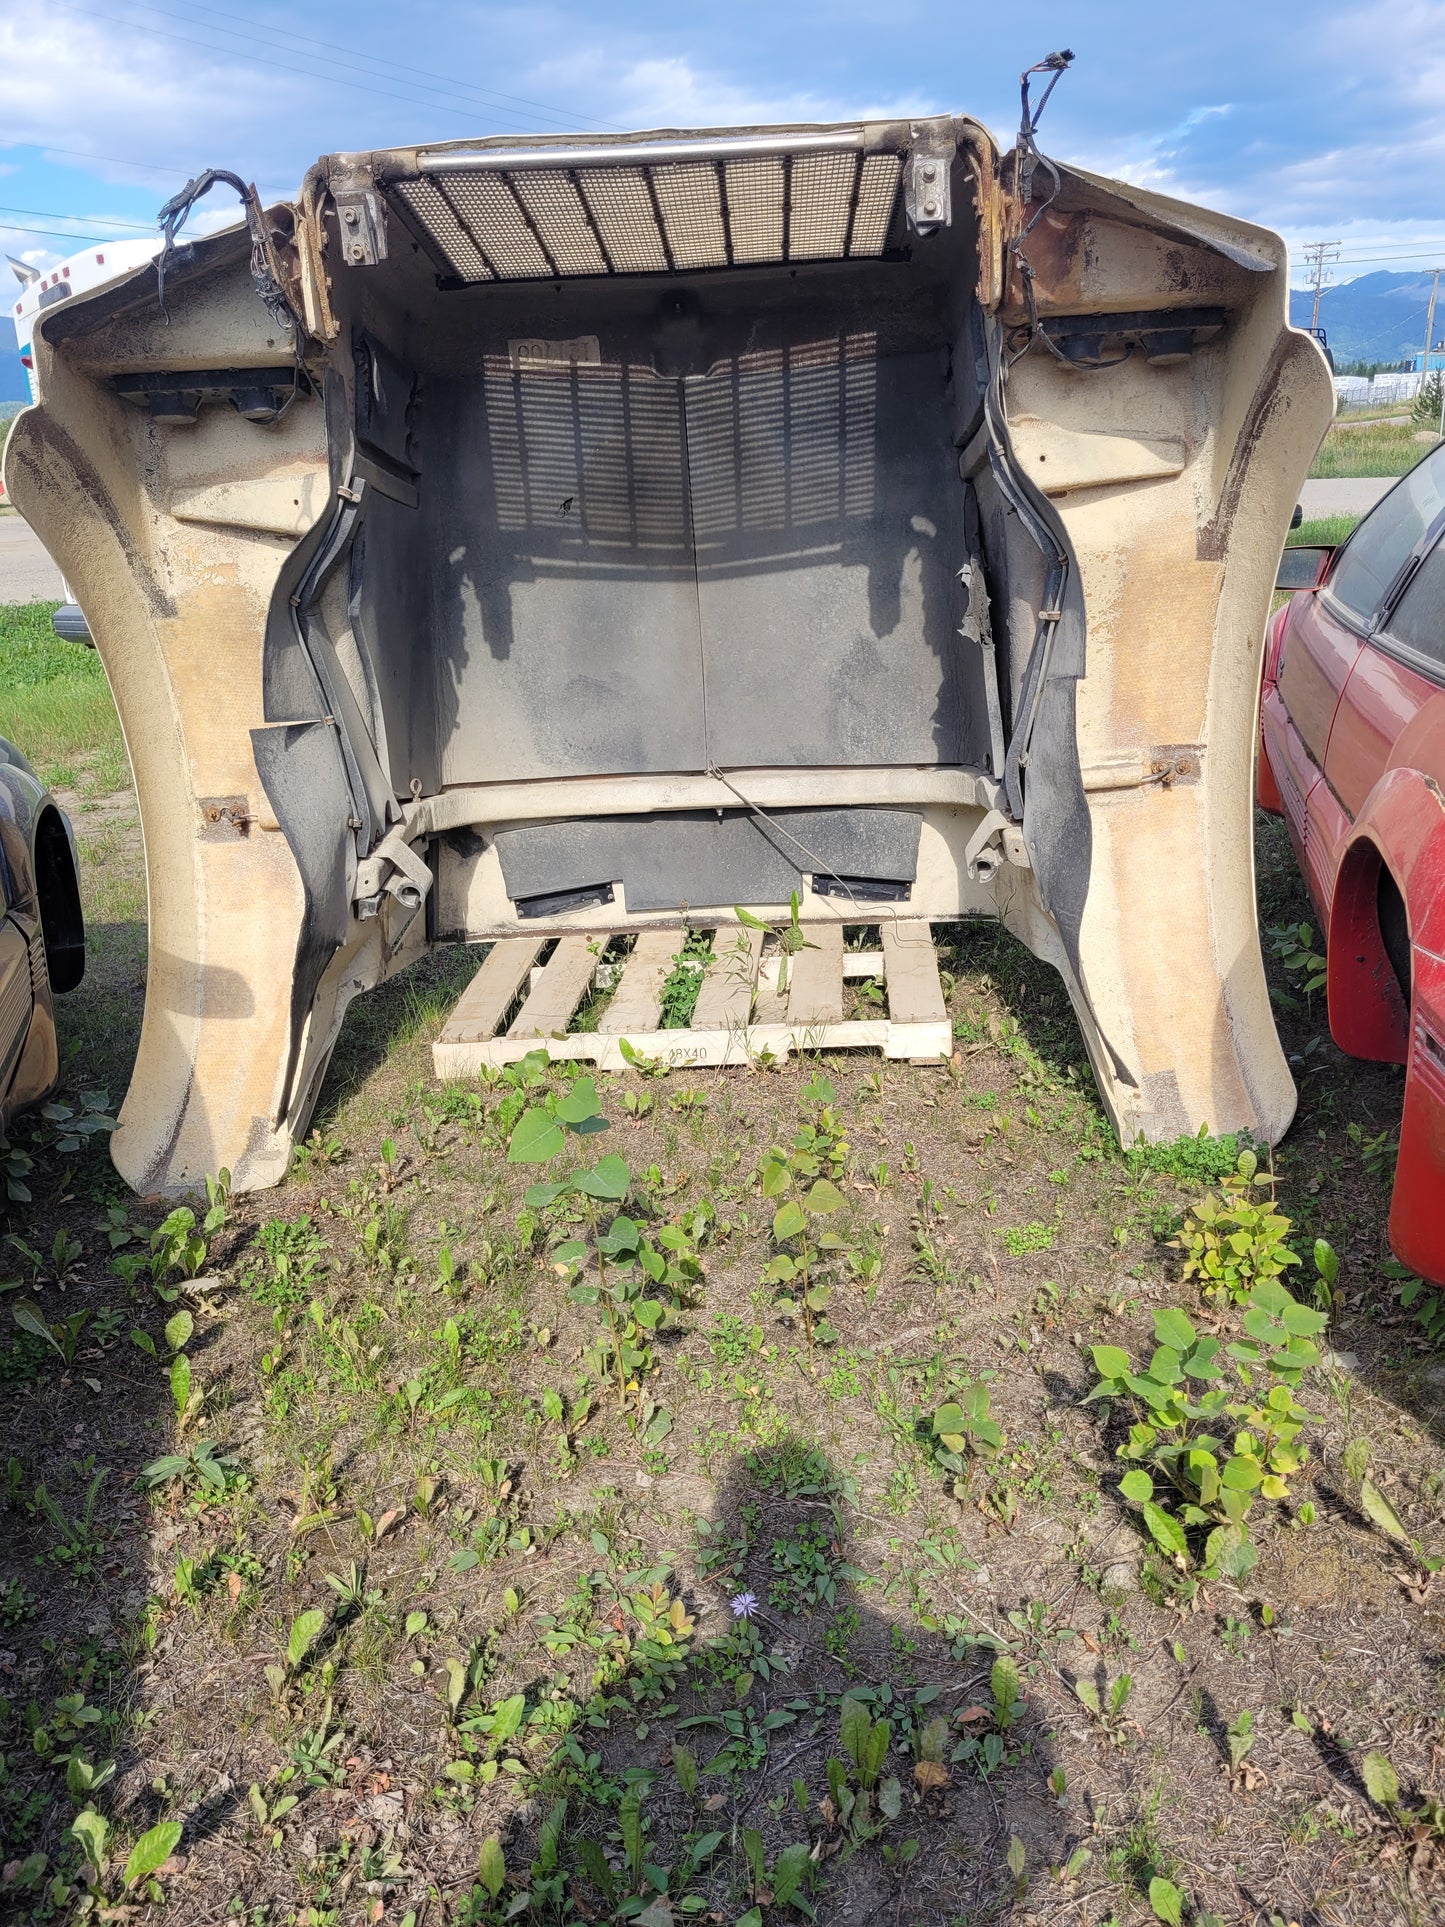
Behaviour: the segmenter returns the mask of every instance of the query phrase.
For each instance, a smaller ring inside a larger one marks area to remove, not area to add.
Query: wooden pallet
[[[785,989],[778,990],[782,956],[775,933],[733,925],[717,929],[689,1028],[658,1029],[661,993],[683,940],[677,930],[644,930],[621,965],[612,997],[594,1030],[566,1031],[576,1009],[602,973],[617,973],[620,965],[603,961],[608,939],[581,933],[560,937],[545,964],[537,964],[547,940],[513,936],[496,942],[454,1009],[433,1049],[434,1071],[446,1079],[517,1061],[540,1047],[555,1059],[590,1061],[605,1071],[627,1070],[622,1041],[638,1056],[678,1067],[744,1065],[767,1054],[775,1058],[798,1052],[873,1048],[894,1059],[941,1062],[951,1054],[952,1040],[929,923],[915,919],[880,922],[881,951],[846,951],[842,924],[805,925],[807,947],[791,955]],[[845,977],[881,981],[888,1015],[843,1022]]]

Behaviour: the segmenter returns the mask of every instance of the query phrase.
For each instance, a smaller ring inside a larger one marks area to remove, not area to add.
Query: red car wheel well
[[[1328,947],[1328,996],[1331,1033],[1342,1051],[1372,1061],[1406,1063],[1409,1049],[1410,945],[1406,907],[1399,886],[1374,841],[1360,837],[1341,860],[1332,899]]]

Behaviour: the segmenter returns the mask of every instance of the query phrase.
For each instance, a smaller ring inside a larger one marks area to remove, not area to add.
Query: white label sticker
[[[509,341],[509,356],[512,367],[537,366],[569,367],[579,365],[600,365],[601,360],[599,339],[593,335],[559,340],[537,338],[514,339]]]

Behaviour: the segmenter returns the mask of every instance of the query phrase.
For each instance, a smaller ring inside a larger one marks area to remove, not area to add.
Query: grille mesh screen
[[[592,275],[606,272],[606,261],[575,186],[568,176],[557,172],[523,173],[511,177],[511,187],[532,218],[559,273],[570,275]]]
[[[500,278],[534,278],[549,275],[553,270],[506,179],[496,174],[482,172],[448,177],[441,184],[469,233],[475,238]]]
[[[853,189],[858,173],[857,159],[849,154],[801,154],[794,162],[791,219],[791,244],[793,252],[804,256],[839,257],[844,252],[851,211]]]
[[[902,166],[901,156],[890,154],[873,154],[864,156],[849,253],[856,255],[875,255],[882,251],[898,190]]]
[[[451,275],[465,282],[705,269],[734,265],[879,256],[885,247],[899,191],[903,157],[894,153],[812,150],[790,156],[764,155],[719,161],[681,160],[634,166],[448,170],[393,184],[387,189]]]
[[[494,278],[491,271],[472,239],[462,227],[452,206],[434,182],[424,179],[399,183],[391,190],[411,214],[414,224],[429,238],[456,275],[468,282]]]
[[[717,170],[702,163],[652,168],[653,183],[676,268],[705,268],[726,265],[727,255]]]
[[[587,170],[580,175],[581,190],[592,212],[608,254],[617,272],[656,272],[665,270],[669,265],[658,223],[654,215],[646,172],[641,169],[618,167]]]
[[[728,163],[725,173],[734,260],[738,263],[777,261],[783,258],[784,224],[784,165],[778,157]]]

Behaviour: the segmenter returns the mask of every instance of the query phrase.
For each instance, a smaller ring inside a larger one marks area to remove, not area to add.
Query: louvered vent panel
[[[561,275],[593,275],[607,272],[608,266],[573,181],[565,174],[550,171],[536,172],[521,171],[509,177],[512,190],[531,216],[546,249]]]
[[[901,155],[847,149],[735,158],[724,162],[681,160],[653,164],[511,169],[461,168],[391,185],[388,189],[451,272],[464,282],[716,269],[727,265],[877,257],[886,245],[903,171]]]
[[[472,239],[462,227],[451,204],[433,181],[425,179],[399,183],[391,191],[397,196],[455,274],[465,281],[493,279],[491,271]]]
[[[711,165],[696,163],[656,167],[650,170],[676,268],[717,268],[726,264],[727,256],[717,170]]]
[[[43,994],[48,988],[48,968],[42,932],[37,932],[30,940],[29,951],[32,994],[36,1001],[40,1000]]]

